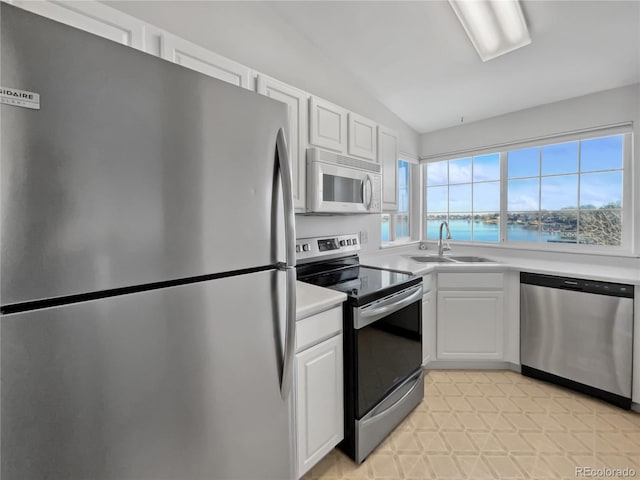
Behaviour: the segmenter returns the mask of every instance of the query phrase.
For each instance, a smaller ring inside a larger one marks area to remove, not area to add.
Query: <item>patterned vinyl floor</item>
[[[303,480],[328,479],[509,479],[640,478],[640,414],[626,411],[578,393],[508,371],[429,371],[426,376],[425,399],[359,467],[337,449],[333,451],[304,476]]]

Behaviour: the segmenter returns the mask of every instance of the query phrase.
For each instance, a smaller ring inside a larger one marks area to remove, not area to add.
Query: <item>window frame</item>
[[[421,167],[417,156],[405,153],[400,153],[396,163],[396,168],[400,167],[398,162],[403,161],[409,164],[409,180],[408,184],[409,188],[409,211],[408,215],[409,223],[409,237],[396,238],[397,211],[383,211],[380,216],[380,228],[382,225],[382,220],[385,215],[389,216],[389,241],[380,240],[380,247],[383,248],[406,245],[414,243],[420,242],[422,227],[422,204],[421,200],[422,182]],[[399,192],[399,175],[397,175],[398,189]]]
[[[500,233],[498,242],[488,242],[450,239],[451,244],[520,250],[533,250],[554,252],[633,256],[635,249],[634,231],[636,227],[634,220],[637,206],[633,203],[634,194],[633,190],[634,184],[633,153],[634,135],[631,123],[611,126],[586,130],[497,145],[492,147],[485,147],[435,156],[421,160],[421,182],[422,208],[420,237],[425,242],[434,242],[438,240],[427,239],[426,222],[428,213],[427,206],[426,184],[427,163],[452,160],[460,158],[478,156],[490,153],[500,153]],[[572,243],[529,242],[510,240],[506,238],[508,215],[508,205],[507,188],[509,183],[507,157],[509,151],[533,147],[540,147],[574,141],[580,141],[615,135],[623,135],[622,156],[622,169],[623,175],[621,220],[622,224],[621,241],[620,246],[595,245]]]

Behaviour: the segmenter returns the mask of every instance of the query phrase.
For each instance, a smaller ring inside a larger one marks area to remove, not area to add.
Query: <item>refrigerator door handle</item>
[[[296,263],[295,248],[295,225],[293,200],[292,177],[291,169],[288,151],[283,128],[279,128],[276,141],[277,151],[277,160],[279,169],[281,173],[280,178],[281,178],[283,194],[285,238],[286,258],[286,267],[295,267]]]
[[[281,381],[281,395],[284,400],[288,397],[291,389],[293,373],[293,365],[295,349],[296,296],[295,243],[295,229],[291,171],[287,146],[284,134],[284,130],[279,128],[276,141],[278,166],[281,173],[280,177],[282,182],[285,228],[286,265],[284,267],[286,274],[286,316],[285,337]]]
[[[286,325],[284,351],[281,381],[281,395],[284,400],[289,396],[293,380],[293,368],[295,350],[296,296],[296,272],[295,268],[290,267],[285,270],[286,274]]]

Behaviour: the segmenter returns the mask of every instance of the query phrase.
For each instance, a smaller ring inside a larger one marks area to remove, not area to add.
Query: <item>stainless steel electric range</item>
[[[358,463],[362,462],[369,454],[421,401],[424,395],[421,347],[422,277],[394,271],[360,265],[358,254],[360,247],[357,234],[297,239],[297,280],[347,293],[348,298],[344,306],[344,348],[345,438],[339,447]]]

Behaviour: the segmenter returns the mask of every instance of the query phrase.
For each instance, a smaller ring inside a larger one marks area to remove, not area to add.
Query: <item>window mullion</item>
[[[508,215],[507,211],[508,207],[507,189],[508,183],[508,153],[504,151],[500,153],[500,208],[499,212],[500,216],[499,226],[500,230],[500,242],[504,244],[507,240],[507,235]]]

